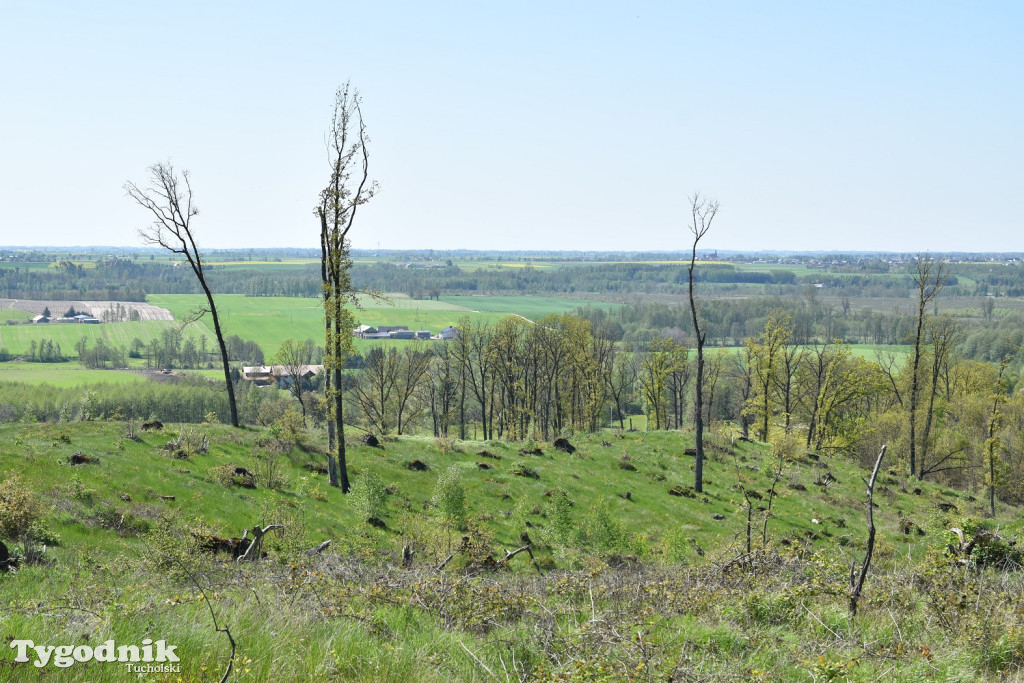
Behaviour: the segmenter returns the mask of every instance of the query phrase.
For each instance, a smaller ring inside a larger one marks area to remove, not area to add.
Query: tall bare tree
[[[347,83],[336,91],[333,114],[326,141],[330,180],[320,193],[320,200],[314,211],[320,220],[321,270],[325,316],[325,390],[328,406],[328,465],[330,484],[341,488],[346,494],[349,490],[344,433],[342,369],[353,347],[351,333],[354,319],[348,307],[359,305],[351,283],[350,270],[351,266],[349,234],[354,222],[358,207],[367,202],[376,192],[376,184],[369,180],[368,138],[361,111],[361,99],[358,92]]]
[[[947,282],[947,274],[943,263],[936,261],[925,253],[917,258],[912,278],[918,292],[916,323],[911,373],[911,388],[907,407],[909,424],[909,466],[911,475],[921,476],[917,466],[916,421],[920,398],[920,383],[919,370],[922,353],[922,341],[925,325],[927,304],[937,296]]]
[[[691,221],[688,228],[693,237],[690,264],[688,270],[688,293],[693,327],[696,340],[697,358],[694,419],[695,427],[695,449],[696,453],[694,490],[700,493],[703,489],[703,469],[704,455],[703,442],[704,420],[704,407],[703,392],[705,380],[704,346],[707,332],[701,331],[694,289],[694,275],[698,243],[709,231],[719,208],[718,202],[696,192],[690,197]]]
[[[159,246],[174,254],[184,256],[194,272],[207,299],[208,307],[190,317],[189,322],[194,322],[207,312],[211,314],[215,333],[220,350],[229,404],[231,425],[239,427],[238,415],[227,350],[212,292],[206,280],[202,259],[196,241],[191,220],[199,214],[199,208],[194,204],[189,172],[185,170],[179,174],[169,161],[158,163],[150,167],[149,183],[142,188],[131,182],[125,184],[125,190],[129,197],[153,215],[153,222],[149,227],[139,229],[139,235],[145,243]]]

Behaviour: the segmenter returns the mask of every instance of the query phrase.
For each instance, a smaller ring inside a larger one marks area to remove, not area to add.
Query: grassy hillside
[[[562,453],[550,445],[401,438],[374,449],[354,442],[348,453],[356,492],[345,497],[305,464],[323,464],[323,455],[280,441],[276,432],[205,425],[194,428],[209,438],[209,450],[181,459],[162,448],[181,433],[177,425],[129,439],[121,423],[88,423],[0,425],[0,472],[43,501],[47,563],[0,576],[0,628],[8,635],[57,645],[163,638],[178,646],[184,681],[218,679],[228,659],[227,638],[214,631],[199,585],[239,645],[232,680],[505,680],[741,679],[748,680],[991,678],[1022,671],[1024,643],[1017,576],[962,567],[943,556],[949,527],[982,518],[982,502],[966,494],[907,479],[896,467],[884,466],[875,497],[879,540],[861,611],[855,619],[845,612],[849,563],[861,559],[865,535],[862,471],[854,462],[738,441],[724,433],[711,436],[704,494],[693,493],[689,436],[677,432],[601,434],[573,439],[576,453]],[[267,536],[268,558],[253,566],[198,552],[192,532],[232,536],[257,523],[286,525]],[[126,681],[121,667],[94,663],[65,670],[60,680]],[[454,522],[452,496],[439,496],[438,480],[456,477],[465,493],[466,526]],[[0,679],[35,680],[37,671],[0,657]],[[1004,507],[995,521],[1004,537],[1021,531],[1020,511]],[[241,488],[224,474],[227,464],[255,471],[257,488]],[[525,552],[494,566],[529,537],[536,564]],[[304,554],[326,538],[334,542],[325,557]],[[776,487],[764,545],[761,541],[773,481]],[[399,566],[404,545],[415,551],[410,569]],[[76,452],[99,462],[70,465]],[[376,478],[386,490],[363,496]],[[753,552],[745,552],[749,510]],[[282,484],[273,490],[266,485],[272,473]],[[368,508],[382,522],[367,524]]]

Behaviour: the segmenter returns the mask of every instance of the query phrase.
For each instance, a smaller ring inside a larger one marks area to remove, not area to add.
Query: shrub
[[[453,452],[459,452],[460,450],[456,439],[449,436],[440,436],[435,438],[434,444],[442,454],[447,455]]]
[[[539,479],[540,477],[539,473],[535,470],[521,463],[514,463],[510,469],[510,473],[516,476],[519,476],[527,478]]]
[[[283,414],[275,419],[271,429],[281,440],[294,444],[301,444],[304,436],[304,420],[301,414],[293,407],[289,406]]]
[[[253,472],[256,483],[268,489],[275,490],[283,488],[287,483],[287,478],[285,474],[285,457],[280,449],[271,448],[269,449],[256,451],[253,456]]]
[[[25,485],[19,475],[14,475],[0,482],[0,537],[11,539],[23,539],[30,536],[33,528],[44,514],[44,507],[42,503]]]
[[[164,450],[170,452],[174,457],[182,459],[187,459],[195,455],[207,452],[210,444],[209,437],[197,429],[191,426],[186,429],[183,425],[177,438],[170,441],[164,446]]]
[[[571,509],[571,503],[565,490],[557,489],[552,494],[548,514],[550,528],[554,536],[560,543],[568,545],[572,542],[575,529],[570,513]]]
[[[376,521],[382,521],[386,516],[387,493],[382,479],[373,471],[366,471],[353,485],[350,495],[353,507],[358,513],[363,521],[369,522]]]
[[[256,476],[244,468],[236,466],[232,464],[226,464],[212,468],[210,471],[216,481],[227,487],[236,486],[252,489],[256,487]]]
[[[584,532],[586,536],[586,544],[609,554],[625,551],[629,544],[628,534],[622,523],[613,513],[607,503],[601,503],[592,507],[584,523]]]
[[[433,501],[441,513],[443,518],[448,525],[460,530],[465,529],[467,512],[465,488],[462,481],[462,469],[457,465],[452,465],[438,477],[435,487]]]

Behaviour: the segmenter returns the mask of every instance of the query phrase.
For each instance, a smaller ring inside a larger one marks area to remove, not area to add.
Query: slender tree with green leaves
[[[325,317],[325,392],[328,408],[328,467],[330,484],[347,493],[350,487],[347,472],[343,414],[343,367],[353,349],[352,332],[354,321],[351,309],[359,304],[350,276],[351,264],[349,235],[359,207],[371,199],[378,187],[369,178],[368,138],[361,110],[361,99],[358,92],[347,83],[337,90],[332,119],[326,142],[330,176],[329,183],[320,191],[320,200],[314,211],[320,221],[321,271]]]

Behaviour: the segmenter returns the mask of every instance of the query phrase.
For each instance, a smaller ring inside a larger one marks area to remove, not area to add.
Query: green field
[[[520,315],[534,321],[539,320],[547,315],[567,313],[578,307],[588,305],[608,309],[617,307],[621,304],[555,297],[535,296],[445,296],[440,300],[476,312],[488,312]]]
[[[63,363],[8,362],[0,364],[0,381],[24,382],[34,384],[49,384],[59,387],[71,387],[99,383],[117,383],[146,381],[143,376],[129,371],[87,369],[75,360]]]
[[[12,308],[7,308],[3,309],[0,309],[0,324],[6,324],[8,321],[23,322],[31,321],[33,314],[29,312]]]
[[[43,262],[16,261],[12,262],[0,262],[0,268],[9,269],[18,269],[22,271],[45,271],[54,265],[50,262]]]
[[[808,276],[816,273],[820,274],[828,272],[822,269],[812,268],[798,264],[758,263],[734,263],[736,270],[744,272],[763,272],[786,271],[792,272],[798,277]]]
[[[510,297],[444,297],[440,301],[413,300],[401,295],[389,295],[389,302],[362,297],[363,308],[354,312],[357,324],[382,325],[404,325],[412,329],[426,329],[437,335],[444,327],[457,324],[466,315],[474,321],[494,323],[509,315],[518,314],[535,321],[551,313],[564,313],[588,302],[578,300],[535,296]],[[320,298],[260,297],[247,297],[240,295],[217,296],[217,304],[225,335],[236,335],[260,344],[267,358],[271,358],[286,339],[320,339],[323,335],[323,310]],[[169,309],[180,320],[203,304],[203,297],[199,295],[151,295],[147,302]],[[208,316],[194,325],[212,336],[212,322]]]
[[[449,325],[456,325],[466,316],[475,322],[494,324],[509,315],[520,315],[536,321],[547,315],[565,313],[583,304],[611,307],[615,304],[536,296],[469,296],[447,297],[440,300],[414,300],[400,294],[389,294],[384,301],[361,296],[362,308],[354,311],[357,324],[406,326],[415,330],[424,329],[436,334]],[[320,298],[264,297],[248,297],[241,295],[221,295],[216,299],[224,333],[259,343],[269,361],[285,340],[311,338],[319,342],[323,335],[323,310]],[[148,303],[170,309],[176,321],[105,323],[97,325],[42,324],[0,325],[0,345],[14,355],[27,354],[33,341],[52,340],[59,344],[64,355],[73,355],[76,343],[84,336],[92,347],[99,338],[111,346],[127,348],[135,337],[147,344],[203,306],[206,300],[200,295],[150,295]],[[207,316],[184,328],[185,335],[196,339],[205,336],[211,346],[215,341],[211,316]],[[42,368],[46,364],[25,364],[17,372],[18,378],[28,381],[50,381],[55,370]],[[31,316],[26,312],[12,310],[3,312],[15,320]],[[356,345],[360,350],[381,342],[357,340]],[[92,380],[69,380],[73,385]],[[400,347],[414,342],[395,341]]]
[[[75,345],[84,336],[88,341],[90,347],[95,345],[96,340],[102,338],[106,344],[127,349],[133,339],[138,338],[147,344],[152,340],[159,339],[164,330],[175,327],[181,323],[173,321],[144,321],[140,322],[105,323],[92,325],[82,324],[64,324],[54,323],[35,325],[0,325],[0,347],[4,347],[13,355],[28,353],[32,341],[39,342],[44,339],[51,340],[60,345],[63,354],[67,356],[75,353]],[[184,333],[198,340],[200,336],[207,335],[209,343],[215,343],[215,338],[211,330],[200,326],[189,326]]]

